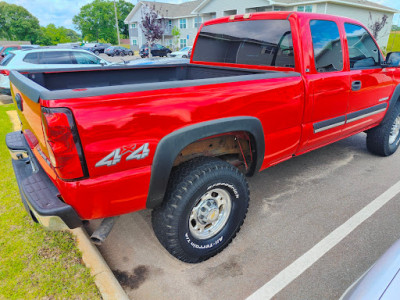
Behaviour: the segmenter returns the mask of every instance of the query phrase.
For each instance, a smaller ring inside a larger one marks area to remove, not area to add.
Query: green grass
[[[12,131],[12,125],[6,112],[14,109],[13,105],[0,106],[0,299],[101,299],[93,278],[87,268],[82,264],[81,253],[77,250],[75,238],[68,232],[47,232],[39,225],[33,223],[23,207],[18,190],[11,163],[11,159],[5,144],[5,134]]]
[[[390,34],[388,42],[386,49],[385,49],[387,53],[389,52],[400,51],[400,32],[393,32],[393,30]]]

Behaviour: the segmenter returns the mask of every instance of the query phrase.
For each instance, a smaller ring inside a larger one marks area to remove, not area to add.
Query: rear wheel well
[[[174,168],[185,162],[198,157],[217,157],[233,165],[245,174],[250,175],[254,173],[256,154],[254,137],[249,133],[245,131],[239,131],[237,132],[231,132],[212,136],[198,140],[188,145],[180,151],[173,164]]]

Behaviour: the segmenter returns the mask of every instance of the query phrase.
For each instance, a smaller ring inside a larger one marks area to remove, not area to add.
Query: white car
[[[0,94],[10,95],[10,84],[8,76],[11,70],[34,70],[59,68],[64,69],[82,67],[88,67],[110,65],[110,63],[99,57],[85,50],[75,49],[48,49],[13,50],[0,62]]]
[[[189,55],[189,51],[193,48],[191,47],[185,47],[179,50],[180,51],[173,52],[169,55],[170,57],[179,58],[190,58]]]

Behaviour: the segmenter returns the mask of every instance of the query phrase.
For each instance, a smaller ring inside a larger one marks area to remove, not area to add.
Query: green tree
[[[13,4],[9,4],[2,1],[0,4],[0,38],[11,40],[18,40],[29,41],[35,43],[40,36],[40,28],[38,19],[31,14],[24,8],[21,6]]]
[[[40,41],[41,41],[40,45],[56,45],[59,43],[64,43],[77,42],[81,40],[80,36],[74,31],[61,26],[57,28],[54,24],[50,24],[45,27],[41,27],[42,35]]]
[[[174,26],[172,30],[173,42],[176,49],[179,48],[179,41],[181,34],[180,29],[179,31],[178,27]]]
[[[117,44],[117,37],[115,20],[114,15],[114,5],[113,1],[107,0],[96,0],[86,5],[82,6],[78,15],[74,16],[73,21],[77,29],[81,31],[83,36],[90,41],[98,41],[101,39],[113,44]],[[117,15],[121,33],[126,35],[128,28],[123,22],[133,7],[132,4],[123,0],[119,0],[117,3]]]

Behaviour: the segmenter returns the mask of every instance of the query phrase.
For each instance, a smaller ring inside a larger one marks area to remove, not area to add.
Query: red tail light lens
[[[49,159],[57,174],[62,180],[71,180],[83,178],[88,176],[88,172],[83,154],[82,148],[72,113],[68,108],[57,108],[53,109],[47,108],[42,108],[42,115],[43,129],[47,147],[49,151]]]
[[[9,70],[0,70],[0,74],[7,76],[9,76],[10,72]]]

